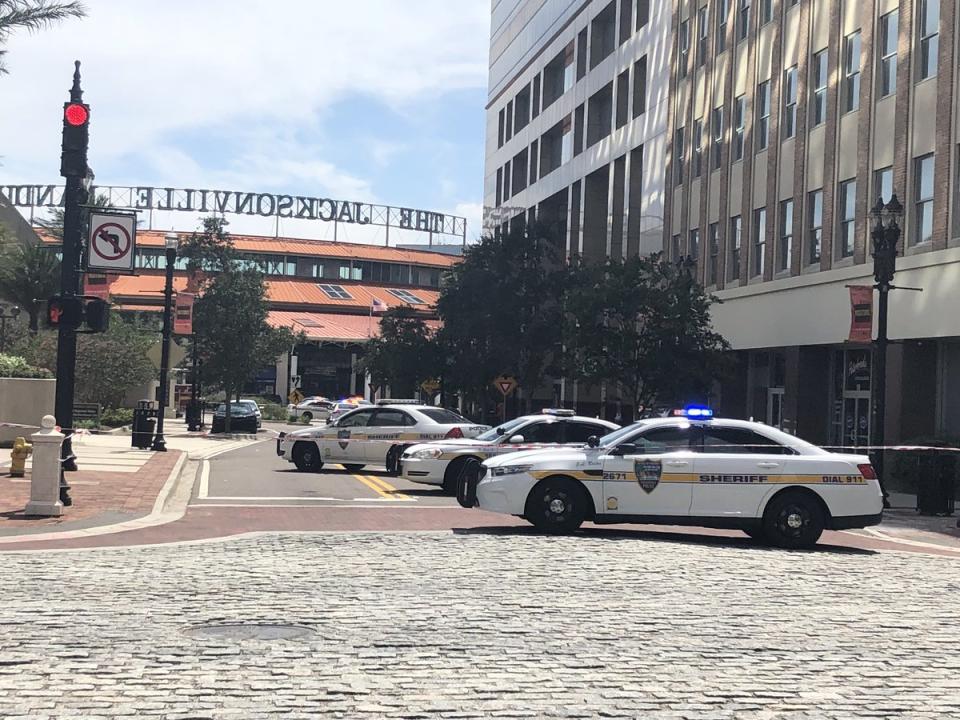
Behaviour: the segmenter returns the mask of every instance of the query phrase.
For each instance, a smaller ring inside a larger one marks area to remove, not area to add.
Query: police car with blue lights
[[[441,486],[448,492],[453,493],[460,475],[471,460],[482,460],[507,453],[566,444],[585,444],[591,436],[605,435],[619,428],[619,425],[601,419],[577,416],[572,409],[546,409],[537,414],[527,415],[511,420],[472,439],[447,439],[430,443],[418,444],[405,448],[400,459],[401,476],[410,481]]]
[[[350,411],[324,427],[313,427],[281,434],[277,441],[277,454],[304,472],[319,472],[326,462],[343,465],[350,472],[358,471],[368,465],[384,466],[391,471],[399,455],[400,445],[444,439],[472,438],[488,430],[489,426],[476,424],[448,409],[423,405],[417,401],[379,400],[376,406],[365,406]]]
[[[710,408],[692,407],[673,417],[644,420],[589,442],[587,447],[531,451],[491,458],[461,477],[457,500],[464,506],[523,517],[540,530],[555,533],[571,533],[587,520],[598,524],[645,523],[740,529],[753,538],[784,548],[805,548],[815,545],[824,529],[842,530],[879,524],[882,516],[882,493],[873,468],[867,456],[831,453],[779,430],[760,423],[714,418]]]

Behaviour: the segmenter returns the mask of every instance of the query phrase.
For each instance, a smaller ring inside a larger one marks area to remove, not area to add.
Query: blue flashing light
[[[689,406],[683,409],[683,416],[688,418],[707,419],[712,418],[714,414],[711,408],[699,406]]]

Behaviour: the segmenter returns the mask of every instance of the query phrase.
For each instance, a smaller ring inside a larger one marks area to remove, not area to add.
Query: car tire
[[[386,455],[384,464],[388,475],[393,476],[398,476],[400,472],[399,465],[399,460],[403,450],[403,446],[397,445],[391,446]]]
[[[300,415],[302,421],[308,423],[312,422],[313,417],[312,413],[308,412],[305,412]]]
[[[315,443],[303,442],[298,442],[294,445],[293,454],[294,465],[302,472],[319,472],[323,466],[319,449]]]
[[[768,505],[763,515],[763,534],[765,539],[775,546],[787,549],[800,549],[813,547],[821,536],[825,526],[825,518],[823,510],[817,498],[805,492],[788,491],[775,496]]]
[[[449,464],[445,472],[441,487],[445,494],[456,496],[458,491],[459,483],[461,477],[466,470],[470,461],[479,462],[474,457],[465,457],[456,459]]]
[[[345,470],[351,473],[359,472],[361,470],[366,466],[363,464],[342,464]]]
[[[563,534],[570,533],[578,529],[587,516],[588,508],[586,494],[576,482],[567,478],[556,477],[543,480],[532,489],[526,503],[525,518],[540,531],[553,534]]]

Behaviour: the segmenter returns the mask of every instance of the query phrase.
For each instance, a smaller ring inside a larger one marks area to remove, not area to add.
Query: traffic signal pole
[[[64,124],[61,166],[61,175],[65,178],[63,235],[61,269],[61,295],[65,298],[74,298],[80,295],[80,268],[82,237],[81,204],[87,199],[83,184],[87,171],[87,154],[88,146],[87,125],[90,109],[82,104],[82,91],[80,85],[80,62],[76,60],[69,102],[64,105]],[[77,470],[71,439],[74,429],[73,412],[77,337],[76,328],[69,323],[59,323],[56,378],[55,415],[65,437],[62,447],[63,470]],[[69,486],[61,479],[61,500],[66,506],[71,504],[68,494]],[[79,110],[78,106],[82,107],[86,114]]]

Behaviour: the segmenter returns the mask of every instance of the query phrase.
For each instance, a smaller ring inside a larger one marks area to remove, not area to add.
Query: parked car
[[[241,399],[238,403],[246,406],[251,408],[256,416],[257,420],[257,426],[259,429],[262,425],[262,412],[260,406],[254,400],[246,399]]]
[[[320,396],[312,396],[305,399],[297,404],[291,404],[287,406],[288,413],[297,417],[305,422],[310,422],[315,419],[327,421],[336,403]]]
[[[231,432],[245,432],[256,433],[259,426],[259,419],[254,409],[242,402],[231,404]],[[225,433],[226,405],[222,403],[215,410],[211,429],[212,433]]]
[[[346,413],[361,407],[368,407],[374,405],[368,401],[361,399],[346,400],[335,403],[327,419],[327,423],[333,423]]]

